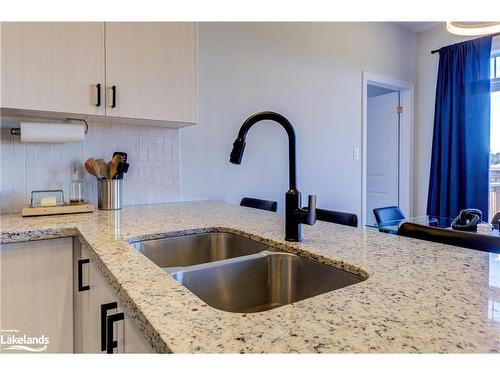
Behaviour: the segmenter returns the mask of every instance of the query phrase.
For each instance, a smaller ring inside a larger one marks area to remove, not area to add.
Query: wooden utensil
[[[112,179],[115,177],[118,172],[118,167],[120,162],[122,162],[122,156],[117,154],[115,155],[114,155],[110,163],[109,168],[109,178]]]
[[[113,158],[115,155],[119,155],[122,157],[122,161],[121,162],[118,166],[118,172],[116,176],[116,179],[123,179],[124,175],[124,173],[127,173],[129,168],[129,164],[127,162],[127,157],[128,159],[127,153],[118,151],[113,153]]]
[[[85,164],[85,168],[89,174],[90,174],[96,177],[97,178],[99,178],[99,174],[98,169],[96,162],[94,158],[90,158],[86,160]]]
[[[109,172],[107,164],[106,164],[105,160],[101,159],[97,159],[96,162],[98,169],[98,170],[100,177],[98,178],[109,178]]]

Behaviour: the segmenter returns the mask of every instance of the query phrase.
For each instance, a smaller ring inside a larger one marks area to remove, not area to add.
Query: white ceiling
[[[393,22],[397,25],[405,28],[411,31],[415,32],[419,32],[424,31],[437,26],[441,23],[445,23],[443,22]]]

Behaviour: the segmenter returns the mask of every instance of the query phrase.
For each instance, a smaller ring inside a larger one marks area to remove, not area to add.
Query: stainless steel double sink
[[[177,281],[210,306],[225,311],[239,313],[251,313],[265,311],[364,281],[364,277],[293,254],[283,252],[266,244],[233,233],[217,232],[211,232],[182,236],[143,241],[132,243],[135,248],[172,276]]]

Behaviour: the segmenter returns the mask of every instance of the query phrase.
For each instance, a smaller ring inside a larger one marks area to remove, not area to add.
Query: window
[[[491,87],[491,91],[496,92],[496,91],[500,91],[500,53],[499,53],[492,56],[490,62],[490,71]]]
[[[491,105],[490,150],[490,186],[489,209],[489,222],[496,212],[500,212],[500,52],[497,53],[492,55],[490,68],[491,88]]]

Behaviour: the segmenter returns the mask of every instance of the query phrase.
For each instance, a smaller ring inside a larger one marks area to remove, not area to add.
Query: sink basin
[[[207,263],[258,253],[265,250],[272,250],[272,248],[260,242],[249,239],[232,233],[214,232],[190,235],[137,242],[132,244],[136,249],[160,267],[163,268],[186,267],[198,264]]]
[[[272,309],[354,284],[362,281],[366,278],[292,254],[265,251],[261,253],[220,262],[190,267],[171,274],[175,279],[210,306],[225,311],[239,313],[253,313]]]
[[[366,278],[294,254],[286,253],[260,242],[236,234],[223,232],[209,232],[190,235],[137,242],[132,244],[136,249],[168,273],[177,281],[210,306],[220,310],[237,313],[251,313],[265,311],[325,293],[363,281]]]

